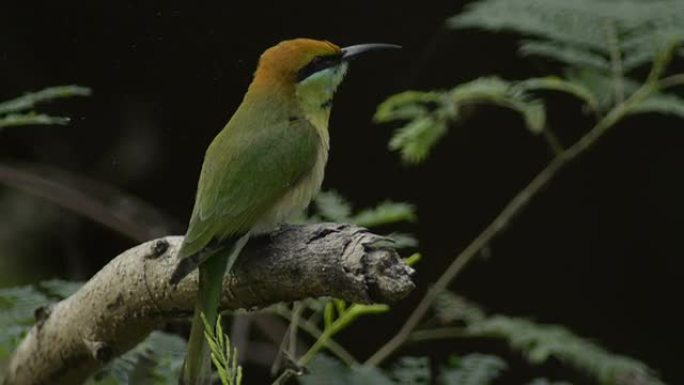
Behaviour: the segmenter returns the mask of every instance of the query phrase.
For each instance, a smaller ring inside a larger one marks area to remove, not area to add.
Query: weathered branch
[[[37,323],[11,358],[5,385],[44,384],[79,384],[115,357],[129,350],[167,320],[190,315],[194,304],[197,274],[193,273],[174,289],[167,284],[175,261],[174,255],[183,237],[173,236],[147,242],[126,251],[110,262],[75,294],[49,308],[36,312]],[[384,247],[386,240],[359,227],[333,224],[287,227],[250,241],[240,257],[232,273],[225,278],[221,306],[226,309],[261,307],[282,301],[292,301],[309,297],[332,296],[356,303],[393,302],[405,296],[414,286],[410,278],[413,270],[401,262],[394,250]]]

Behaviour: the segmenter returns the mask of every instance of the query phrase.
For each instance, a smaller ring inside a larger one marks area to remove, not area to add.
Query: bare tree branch
[[[182,237],[174,236],[146,242],[122,253],[103,268],[75,294],[51,307],[36,310],[37,322],[11,359],[4,385],[47,384],[80,384],[105,364],[134,346],[167,320],[188,316],[192,313],[198,276],[194,272],[174,289],[168,283]],[[401,261],[394,250],[386,247],[387,240],[357,226],[326,224],[287,227],[251,241],[241,255],[232,273],[225,278],[221,307],[227,309],[262,307],[282,301],[292,301],[309,297],[331,296],[358,303],[394,302],[408,294],[414,286],[410,278],[412,270]]]

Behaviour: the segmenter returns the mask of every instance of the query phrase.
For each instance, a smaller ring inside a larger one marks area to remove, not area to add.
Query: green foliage
[[[49,88],[0,103],[0,129],[11,126],[32,125],[62,125],[67,124],[70,120],[66,117],[57,117],[44,114],[40,114],[32,111],[38,104],[48,102],[56,99],[65,98],[76,96],[89,96],[91,92],[89,88],[77,86],[59,86]]]
[[[160,385],[176,383],[182,364],[186,345],[185,340],[175,335],[161,332],[154,332],[133,349],[113,361],[90,381],[89,384],[108,385],[149,384]],[[7,359],[10,353],[16,348],[35,321],[36,309],[53,304],[71,295],[82,286],[82,282],[74,282],[52,279],[35,285],[0,289],[0,361]],[[0,371],[0,381],[3,376]]]
[[[506,81],[497,77],[483,77],[459,85],[448,91],[440,92],[428,92],[406,91],[390,97],[379,106],[374,117],[375,121],[381,123],[399,121],[408,122],[396,131],[389,144],[391,150],[399,151],[404,161],[408,163],[419,163],[425,159],[435,144],[446,134],[449,124],[461,122],[465,115],[462,110],[474,105],[489,104],[511,109],[521,114],[528,129],[535,134],[543,131],[546,119],[545,109],[542,101],[529,93],[524,85],[514,82]],[[532,83],[527,88],[532,89]]]
[[[536,55],[552,59],[573,67],[590,68],[607,73],[618,70],[627,72],[653,61],[657,54],[669,45],[679,43],[684,39],[684,4],[677,0],[572,0],[483,0],[470,5],[464,12],[449,19],[447,25],[453,28],[473,27],[493,31],[512,31],[533,38],[522,42],[520,48],[522,53]]]
[[[46,295],[35,288],[31,286],[19,287],[0,289],[0,331],[0,359],[5,358],[15,349],[23,336],[34,321],[34,311],[41,306],[45,305],[52,302]]]
[[[427,357],[401,357],[387,372],[375,367],[361,366],[348,367],[322,353],[316,357],[308,367],[308,372],[298,380],[303,385],[425,385],[434,383],[429,361]],[[460,357],[452,357],[450,364],[441,368],[437,381],[441,385],[489,385],[507,366],[505,362],[499,358],[494,356],[475,353]]]
[[[59,280],[49,280],[34,286],[24,286],[0,289],[0,335],[0,359],[6,358],[17,346],[25,334],[35,321],[35,313],[38,308],[52,304],[72,294],[82,284],[77,282],[70,282]]]
[[[634,359],[611,353],[592,342],[577,336],[563,326],[538,324],[524,319],[500,315],[487,316],[479,307],[453,294],[446,293],[434,304],[436,314],[442,322],[460,326],[449,330],[453,336],[499,338],[506,340],[511,348],[521,353],[531,364],[542,364],[553,358],[591,375],[601,384],[649,384],[658,385],[663,384],[655,376],[648,366]]]
[[[663,114],[667,114],[677,116],[684,119],[684,98],[683,98],[670,94],[657,93],[652,95],[645,100],[633,109],[631,113],[634,114],[648,113]]]
[[[350,223],[366,227],[374,227],[405,222],[411,222],[416,219],[414,207],[410,204],[403,202],[386,201],[381,203],[374,207],[363,209],[354,214],[351,203],[335,191],[326,191],[319,193],[315,200],[316,212],[315,220],[328,220],[337,222]]]
[[[128,385],[139,384],[164,385],[176,383],[181,371],[186,348],[186,341],[179,336],[158,331],[154,331],[142,342],[134,348],[112,362],[89,382],[90,385]]]
[[[351,203],[335,191],[325,191],[318,194],[314,202],[315,214],[307,220],[311,222],[330,221],[342,223],[348,223],[370,228],[415,221],[416,217],[415,208],[410,204],[403,202],[384,201],[374,207],[363,209],[355,212],[352,207]],[[409,247],[416,247],[418,243],[416,239],[412,234],[400,233],[394,233],[387,236],[393,241],[392,246],[397,249]]]
[[[431,376],[432,378],[429,359],[426,357],[400,357],[392,367],[390,375],[396,385],[426,385],[431,384]]]
[[[328,357],[324,354],[320,354],[314,358],[308,367],[307,373],[299,378],[300,384],[305,385],[394,385],[396,384],[378,368],[361,366],[350,368],[333,359]]]
[[[464,357],[452,356],[449,368],[443,368],[439,378],[442,385],[487,385],[497,378],[501,372],[507,368],[507,364],[499,357],[485,354],[473,353]]]
[[[519,81],[507,81],[494,76],[477,78],[446,91],[407,91],[391,96],[378,107],[375,117],[376,122],[402,122],[390,141],[389,148],[399,152],[406,163],[418,163],[424,160],[452,125],[463,123],[465,116],[464,109],[472,105],[489,104],[509,108],[521,114],[530,132],[537,134],[549,129],[546,125],[546,113],[544,102],[535,94],[539,91],[563,92],[578,98],[599,118],[608,114],[646,85],[653,94],[643,100],[635,98],[622,116],[640,113],[662,113],[684,116],[684,101],[675,95],[656,91],[665,66],[669,63],[673,50],[684,41],[684,3],[676,0],[641,1],[637,0],[482,0],[470,4],[464,12],[449,19],[447,25],[453,28],[478,28],[491,31],[513,31],[525,36],[520,45],[520,54],[538,56],[559,62],[566,67],[563,74]],[[652,74],[643,82],[626,75],[647,64],[652,64]],[[547,134],[547,139],[556,152],[562,151]]]
[[[242,368],[237,362],[237,349],[232,347],[228,335],[223,332],[222,323],[222,319],[219,314],[215,328],[211,326],[202,313],[202,319],[204,323],[204,334],[210,348],[212,361],[217,370],[222,385],[240,385],[242,382]]]

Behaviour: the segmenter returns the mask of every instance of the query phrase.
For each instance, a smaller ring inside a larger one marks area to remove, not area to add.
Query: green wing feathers
[[[313,126],[302,120],[290,121],[287,116],[257,116],[238,110],[226,127],[219,133],[207,150],[199,181],[195,204],[187,233],[178,255],[181,260],[194,256],[189,273],[201,261],[195,256],[212,242],[245,234],[300,180],[312,170],[321,142]]]

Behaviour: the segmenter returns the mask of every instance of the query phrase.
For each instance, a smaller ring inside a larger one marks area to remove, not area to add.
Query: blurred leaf
[[[589,89],[584,87],[582,84],[569,81],[553,76],[538,78],[532,78],[521,81],[516,85],[526,91],[545,90],[563,92],[574,96],[585,102],[592,110],[599,110],[599,102]]]
[[[385,201],[375,207],[363,210],[357,213],[352,219],[353,223],[365,227],[374,227],[401,222],[411,222],[416,219],[414,207],[410,203]]]
[[[582,371],[590,375],[602,384],[613,384],[617,385],[640,384],[663,385],[648,366],[635,359],[611,353],[592,342],[577,336],[563,326],[537,324],[528,320],[500,315],[487,316],[475,305],[453,294],[444,294],[435,304],[435,310],[442,322],[456,323],[463,326],[459,331],[463,336],[474,337],[500,338],[506,340],[511,348],[522,353],[529,362],[535,364],[542,364],[553,358]]]
[[[432,119],[427,117],[423,117],[412,121],[396,131],[389,143],[389,149],[400,152],[403,160],[408,163],[418,163],[424,160],[434,146],[446,133],[448,128],[445,121]]]
[[[352,208],[350,203],[343,198],[340,194],[332,190],[320,192],[315,200],[318,215],[320,215],[323,219],[338,222],[349,222],[352,214]]]
[[[654,113],[661,114],[669,114],[684,118],[684,99],[672,94],[657,93],[652,95],[631,110],[632,114]]]
[[[500,358],[495,356],[475,353],[461,357],[452,357],[452,368],[443,368],[440,374],[439,380],[441,385],[487,385],[492,383],[499,375],[503,371],[507,368],[507,364]]]
[[[393,241],[392,247],[396,249],[413,248],[418,247],[419,243],[418,239],[412,234],[404,233],[393,232],[385,236]]]
[[[477,322],[485,319],[485,313],[476,305],[470,302],[464,298],[456,295],[450,292],[442,292],[436,299],[433,304],[434,311],[439,319],[442,323],[450,323],[456,321],[463,321],[468,324]]]
[[[39,286],[45,293],[45,291],[52,296],[56,296],[59,300],[64,299],[70,296],[83,286],[84,282],[72,281],[68,281],[57,279],[50,280],[39,282]]]
[[[299,382],[303,385],[394,385],[394,382],[387,377],[379,368],[362,366],[353,368],[346,367],[339,362],[323,354],[318,354],[307,367],[307,373],[299,378]]]
[[[55,117],[44,114],[30,113],[24,114],[12,114],[4,116],[0,116],[0,129],[7,127],[31,125],[65,125],[69,123],[70,119],[66,117]]]
[[[0,289],[0,359],[7,357],[18,345],[26,332],[35,321],[34,312],[40,307],[55,302],[48,297],[33,286],[16,287]]]
[[[610,61],[603,56],[587,50],[583,50],[569,45],[558,45],[558,43],[554,43],[538,41],[523,41],[520,47],[520,53],[524,55],[542,56],[548,58],[577,67],[587,67],[604,71],[610,71]]]
[[[453,28],[479,28],[492,31],[511,31],[533,38],[521,44],[521,53],[537,55],[561,62],[571,67],[587,69],[592,68],[606,74],[612,71],[611,59],[615,54],[622,59],[620,65],[627,72],[651,61],[670,44],[684,41],[684,4],[677,0],[572,0],[482,0],[470,4],[464,12],[449,19],[448,25]]]
[[[459,122],[463,119],[462,108],[466,106],[485,104],[495,105],[511,109],[521,114],[528,129],[535,134],[541,133],[546,123],[546,113],[543,101],[534,98],[515,82],[506,81],[497,77],[481,77],[461,84],[448,91],[442,92],[427,92],[409,91],[391,96],[378,107],[374,120],[380,122],[405,121],[404,125],[397,129],[390,141],[389,148],[400,153],[406,163],[418,163],[424,160],[435,145],[448,131],[449,124]]]
[[[351,203],[340,194],[330,190],[319,193],[314,202],[316,210],[312,216],[305,218],[303,222],[318,222],[326,220],[342,223],[348,223],[370,228],[404,222],[411,222],[416,219],[415,210],[412,205],[404,202],[385,201],[373,207],[354,212]],[[418,242],[412,234],[398,233],[392,233],[387,236],[382,246],[398,249],[417,246]],[[380,247],[379,243],[372,246]]]
[[[395,384],[400,385],[426,385],[431,384],[431,373],[429,359],[426,357],[400,357],[392,367],[390,372]]]
[[[90,88],[72,85],[67,86],[61,86],[46,88],[40,91],[29,93],[14,99],[0,103],[0,115],[27,110],[34,108],[37,104],[52,101],[56,99],[73,97],[76,96],[89,96],[91,92]]]
[[[107,384],[128,385],[142,384],[159,385],[175,384],[179,377],[185,355],[186,343],[184,339],[178,336],[158,331],[154,331],[142,342],[134,348],[115,360],[88,382],[92,385],[103,385]]]

